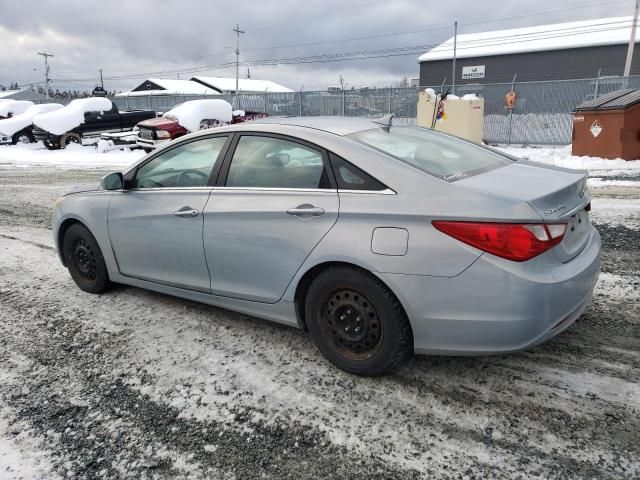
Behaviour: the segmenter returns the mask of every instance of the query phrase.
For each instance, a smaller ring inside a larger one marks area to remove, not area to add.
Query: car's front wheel
[[[107,268],[100,248],[96,240],[89,230],[83,224],[75,223],[69,227],[64,236],[63,243],[63,253],[66,264],[71,276],[78,287],[84,291],[91,293],[101,293],[110,287],[110,282]]]
[[[12,144],[16,145],[16,144],[20,143],[21,144],[26,144],[33,143],[34,141],[33,135],[28,132],[23,131],[16,133],[12,138]]]
[[[312,282],[307,293],[305,303],[305,317],[311,337],[321,353],[339,368],[358,375],[373,376],[389,372],[395,369],[410,357],[413,351],[413,341],[411,329],[407,316],[396,297],[381,281],[370,274],[361,270],[346,266],[336,266],[323,271]]]

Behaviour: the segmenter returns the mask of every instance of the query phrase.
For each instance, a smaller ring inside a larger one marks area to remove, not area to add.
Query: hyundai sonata
[[[586,308],[599,273],[601,238],[589,220],[590,200],[585,173],[534,164],[447,135],[412,126],[392,125],[391,118],[273,118],[186,135],[145,157],[124,172],[109,175],[95,188],[78,189],[55,201],[54,234],[60,258],[82,291],[101,293],[113,282],[144,288],[307,329],[318,349],[339,368],[362,375],[381,374],[399,365],[412,354],[481,355],[525,350],[558,334],[575,321]]]

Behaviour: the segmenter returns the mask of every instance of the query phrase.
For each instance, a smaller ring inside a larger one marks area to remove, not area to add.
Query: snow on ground
[[[571,155],[571,145],[559,147],[520,147],[516,146],[502,147],[498,147],[499,150],[514,156],[545,164],[580,170],[589,170],[590,176],[597,177],[640,176],[640,160],[631,161],[627,161],[620,159],[613,160],[596,157],[579,157]]]
[[[21,167],[42,166],[95,168],[117,168],[124,169],[145,155],[143,150],[114,150],[100,154],[94,146],[69,145],[65,150],[49,151],[40,143],[26,145],[16,145],[0,147],[0,166],[8,165]]]

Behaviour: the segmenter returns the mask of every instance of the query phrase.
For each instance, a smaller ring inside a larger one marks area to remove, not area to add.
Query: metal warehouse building
[[[517,74],[517,81],[563,80],[623,74],[633,17],[618,17],[470,34],[457,35],[455,84],[475,84],[511,82]],[[423,54],[420,58],[420,86],[451,85],[454,50],[454,37]],[[640,74],[640,48],[635,46],[631,74]]]

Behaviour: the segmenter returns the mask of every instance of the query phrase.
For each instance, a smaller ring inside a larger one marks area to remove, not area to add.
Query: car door
[[[89,112],[85,113],[85,123],[79,127],[82,131],[84,135],[90,135],[105,132],[120,132],[122,129],[120,115],[115,104],[110,111],[105,111]]]
[[[124,190],[116,192],[110,202],[108,214],[108,226],[110,239],[120,273],[132,277],[181,288],[210,293],[210,279],[202,243],[203,213],[212,188],[210,180],[217,175],[221,159],[230,137],[223,134],[184,142],[161,152],[137,168],[135,172],[128,175]]]
[[[329,173],[327,154],[320,148],[292,138],[273,135],[245,133],[237,136],[226,158],[218,184],[213,191],[204,213],[204,248],[211,275],[212,294],[261,302],[274,303],[281,298],[291,280],[306,258],[337,221],[339,202],[337,192]]]

